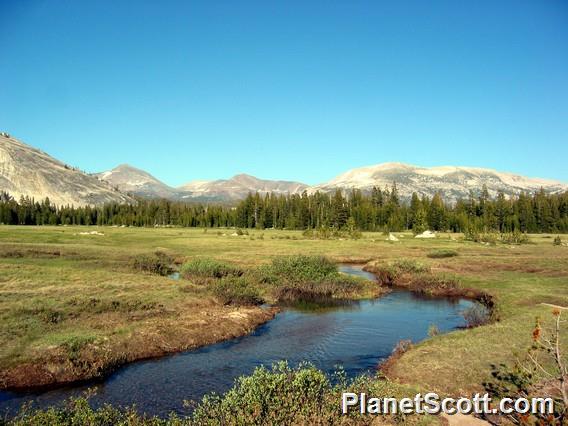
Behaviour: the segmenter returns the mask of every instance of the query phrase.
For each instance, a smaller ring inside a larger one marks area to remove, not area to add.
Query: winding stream
[[[199,349],[157,359],[132,363],[121,368],[101,382],[59,388],[37,392],[0,392],[0,416],[7,410],[13,415],[24,402],[32,400],[37,407],[56,404],[72,396],[78,396],[90,387],[97,391],[90,401],[96,406],[106,403],[123,406],[135,404],[139,411],[164,416],[173,411],[183,415],[189,412],[182,400],[199,400],[204,394],[214,391],[220,393],[230,388],[235,378],[252,372],[255,367],[285,359],[293,366],[304,360],[331,374],[341,364],[349,377],[375,371],[378,363],[388,357],[399,340],[408,339],[417,342],[426,338],[429,326],[435,324],[442,333],[466,325],[461,313],[474,303],[469,301],[419,297],[407,291],[396,290],[378,299],[361,301],[324,309],[288,308],[249,335]],[[358,266],[345,265],[340,268],[342,272],[374,279],[373,275],[361,270]]]

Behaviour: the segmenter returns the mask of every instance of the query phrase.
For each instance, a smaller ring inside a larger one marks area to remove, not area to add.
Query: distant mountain
[[[7,192],[17,200],[23,195],[32,197],[37,201],[43,200],[47,197],[57,205],[95,205],[107,202],[135,202],[132,198],[112,188],[108,183],[100,181],[95,177],[64,164],[45,153],[22,142],[4,133],[0,133],[0,191]]]
[[[160,181],[150,174],[144,171],[126,164],[122,164],[109,171],[96,174],[95,176],[126,193],[130,193],[137,196],[148,198],[155,198],[178,199],[179,195],[177,190]]]
[[[283,194],[293,194],[300,193],[309,187],[303,183],[288,181],[263,180],[246,174],[240,174],[226,180],[202,181],[192,181],[178,188],[182,193],[182,199],[219,200],[229,201],[241,199],[246,197],[251,192],[253,193],[258,192],[262,194],[270,193]]]
[[[297,182],[265,180],[245,174],[240,174],[228,179],[208,181],[203,180],[190,182],[177,188],[170,187],[146,172],[126,164],[123,164],[109,171],[98,173],[95,176],[124,192],[146,198],[164,198],[172,200],[229,202],[245,198],[250,192],[286,194],[299,193],[308,188],[307,185]]]
[[[308,188],[311,193],[316,191],[329,192],[338,188],[345,190],[353,188],[360,189],[364,192],[369,192],[374,185],[381,188],[390,187],[395,181],[401,198],[409,198],[414,191],[419,195],[431,196],[440,191],[445,199],[452,200],[467,197],[470,190],[477,194],[485,184],[491,196],[496,196],[498,191],[502,191],[507,195],[517,194],[522,191],[531,192],[537,191],[542,187],[545,191],[553,193],[568,190],[568,185],[560,182],[536,178],[530,178],[509,173],[499,172],[491,169],[447,166],[429,168],[400,163],[385,163],[371,166],[353,169],[348,171],[325,183]]]
[[[106,172],[90,175],[69,166],[30,146],[4,133],[0,133],[0,191],[6,191],[16,198],[26,194],[40,201],[48,197],[56,205],[95,205],[107,202],[136,202],[129,194],[147,198],[165,198],[169,200],[231,202],[245,198],[250,193],[298,194],[305,190],[309,192],[330,192],[340,189],[346,192],[355,187],[368,194],[374,186],[384,188],[396,183],[400,197],[407,200],[415,191],[418,195],[432,196],[439,191],[446,200],[454,200],[467,197],[471,190],[477,195],[485,184],[491,197],[502,191],[507,195],[537,191],[542,187],[549,194],[568,190],[568,185],[557,181],[533,178],[481,168],[445,166],[429,168],[400,163],[386,163],[350,170],[325,183],[311,187],[299,182],[261,179],[245,174],[240,174],[228,179],[190,182],[177,188],[170,187],[143,170],[124,164]]]

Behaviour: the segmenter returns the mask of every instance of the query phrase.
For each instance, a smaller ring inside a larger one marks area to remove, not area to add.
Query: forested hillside
[[[505,232],[517,231],[534,233],[543,232],[568,232],[568,192],[557,194],[546,194],[544,190],[532,194],[522,193],[515,197],[506,198],[502,193],[492,199],[485,188],[477,196],[471,195],[454,203],[446,202],[439,193],[431,198],[413,195],[409,203],[401,202],[395,185],[387,189],[374,188],[370,196],[365,196],[358,190],[353,190],[347,194],[337,191],[333,194],[316,193],[309,195],[305,193],[286,196],[270,194],[265,195],[251,194],[235,206],[192,204],[159,200],[139,200],[137,204],[110,203],[100,207],[56,207],[47,199],[40,202],[24,197],[17,201],[5,193],[0,195],[0,223],[7,224],[40,225],[48,224],[55,225],[64,224],[149,226],[218,227],[233,226],[245,228],[273,228],[302,229],[327,228],[344,229],[348,223],[362,230],[383,230],[396,231],[408,229],[420,230],[425,229],[461,232],[472,229]]]

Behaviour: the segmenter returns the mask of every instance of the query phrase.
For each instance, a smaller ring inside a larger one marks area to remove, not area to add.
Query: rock
[[[389,233],[388,238],[387,236],[386,241],[399,241],[399,239],[391,233]]]
[[[436,238],[436,237],[435,233],[434,233],[429,230],[427,230],[422,233],[415,236],[415,238],[424,238],[422,239]]]
[[[8,193],[17,200],[22,196],[29,196],[41,201],[49,198],[51,203],[58,206],[69,205],[79,206],[92,205],[100,205],[111,202],[122,203],[136,203],[135,199],[123,193],[114,190],[108,183],[100,181],[95,177],[71,167],[59,161],[45,153],[11,137],[7,137],[0,142],[0,188]]]

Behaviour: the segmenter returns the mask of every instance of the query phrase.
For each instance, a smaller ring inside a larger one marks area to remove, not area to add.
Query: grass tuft
[[[434,250],[428,253],[426,257],[433,258],[447,258],[454,257],[458,256],[458,252],[456,250],[448,249],[437,249],[439,250]]]

